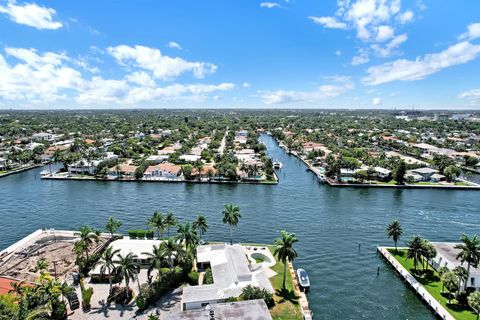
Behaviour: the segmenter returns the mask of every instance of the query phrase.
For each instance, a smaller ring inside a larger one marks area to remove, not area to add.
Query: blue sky
[[[0,0],[0,108],[36,109],[65,108],[178,108],[406,108],[480,109],[480,1],[469,1],[386,0],[288,1],[220,0],[132,1],[40,1],[31,2]]]

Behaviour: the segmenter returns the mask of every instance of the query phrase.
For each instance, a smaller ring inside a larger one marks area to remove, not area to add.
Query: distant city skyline
[[[111,1],[26,1],[0,0],[0,110],[17,109],[128,109],[136,108],[285,109],[409,109],[480,110],[480,16],[480,2],[418,0],[404,1],[399,0],[259,1],[232,0],[228,1]]]

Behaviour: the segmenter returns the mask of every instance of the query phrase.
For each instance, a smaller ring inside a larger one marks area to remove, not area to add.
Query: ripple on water
[[[101,228],[109,216],[114,215],[124,222],[122,232],[134,228],[145,228],[145,222],[154,210],[173,212],[183,221],[191,220],[200,212],[207,217],[210,228],[206,240],[229,240],[229,230],[221,221],[222,204],[233,202],[240,206],[243,216],[234,232],[234,241],[271,243],[283,229],[296,233],[300,241],[297,246],[299,257],[294,264],[304,267],[309,273],[312,285],[309,295],[309,301],[317,319],[433,319],[432,314],[392,271],[375,252],[377,244],[392,244],[384,235],[385,225],[393,219],[400,219],[405,230],[404,240],[417,233],[434,240],[456,240],[463,231],[470,234],[478,231],[480,216],[474,212],[480,203],[480,198],[476,192],[425,190],[355,189],[331,188],[320,184],[298,159],[284,153],[271,139],[264,137],[271,157],[284,163],[284,168],[279,172],[280,184],[276,186],[250,185],[199,185],[147,183],[122,183],[55,181],[42,181],[38,178],[41,168],[0,179],[0,228],[2,232],[0,247],[5,247],[40,227],[77,228],[85,223]],[[381,266],[380,276],[375,271]]]

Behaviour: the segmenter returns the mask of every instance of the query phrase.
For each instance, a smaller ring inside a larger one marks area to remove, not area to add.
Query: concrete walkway
[[[386,247],[377,247],[378,250],[383,256],[396,270],[403,278],[417,293],[422,299],[441,319],[450,320],[455,320],[455,318],[433,297],[410,273],[392,256],[388,250],[392,248]]]

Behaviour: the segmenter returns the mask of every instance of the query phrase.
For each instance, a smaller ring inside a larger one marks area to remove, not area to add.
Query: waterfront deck
[[[377,249],[382,255],[397,272],[414,291],[422,298],[423,302],[427,304],[436,315],[442,319],[449,320],[456,320],[434,297],[423,287],[421,283],[416,280],[413,275],[412,275],[392,256],[388,250],[393,248],[387,247],[378,247]]]

